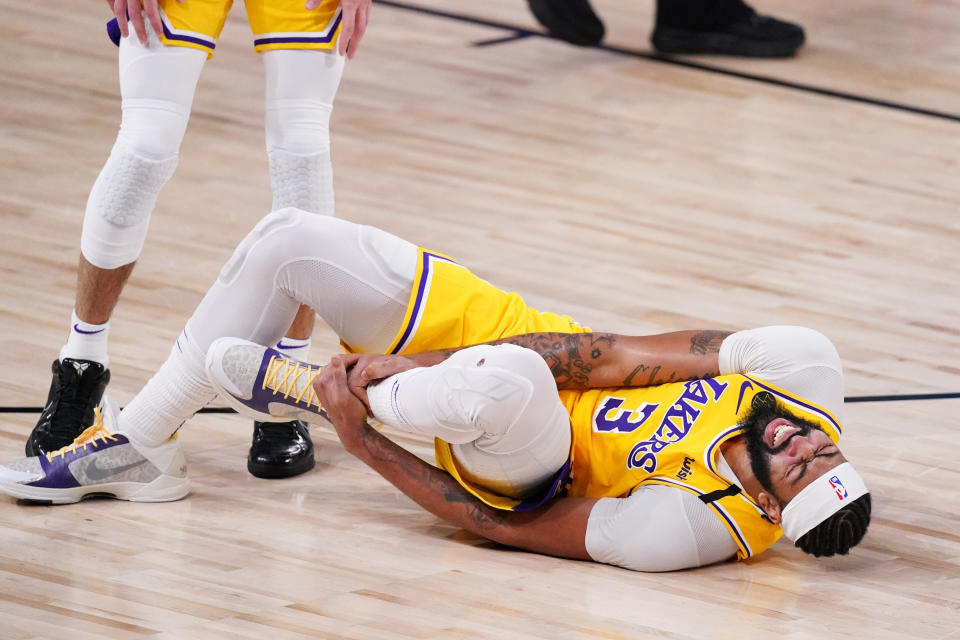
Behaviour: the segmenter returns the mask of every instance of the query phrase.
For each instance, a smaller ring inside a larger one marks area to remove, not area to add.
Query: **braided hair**
[[[867,493],[845,506],[795,541],[795,546],[816,557],[824,556],[829,557],[837,554],[846,555],[851,548],[859,543],[865,534],[869,524],[871,509],[871,495]]]

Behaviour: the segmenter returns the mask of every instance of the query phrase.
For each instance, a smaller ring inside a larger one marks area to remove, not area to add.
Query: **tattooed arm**
[[[517,335],[488,343],[493,344],[509,343],[532,349],[542,356],[550,367],[559,389],[577,389],[654,386],[664,383],[719,375],[718,355],[721,344],[730,331],[697,330],[676,332],[649,336],[629,336],[610,333],[534,333]],[[362,396],[361,388],[371,381],[417,366],[429,366],[439,363],[458,349],[450,349],[399,356],[357,356],[352,363],[361,363],[350,374],[351,387]]]
[[[584,544],[588,519],[596,500],[587,498],[558,498],[535,510],[523,512],[504,511],[485,505],[469,493],[448,473],[429,464],[395,444],[366,423],[366,407],[348,388],[345,364],[353,360],[350,356],[335,356],[316,380],[315,389],[346,450],[371,467],[405,494],[431,513],[455,525],[499,543],[549,555],[590,560]]]
[[[527,347],[539,353],[550,367],[560,389],[583,389],[613,387],[633,387],[652,386],[674,381],[719,376],[718,356],[720,345],[729,332],[717,331],[682,331],[650,336],[630,336],[607,333],[566,334],[560,333],[540,333],[519,335],[498,341]]]

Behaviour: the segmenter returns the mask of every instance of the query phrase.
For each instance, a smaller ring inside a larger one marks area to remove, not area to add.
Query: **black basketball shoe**
[[[659,53],[676,54],[701,54],[724,55],[763,58],[780,58],[792,56],[805,41],[805,32],[801,26],[768,16],[760,15],[751,7],[740,0],[658,0],[656,25],[651,38],[654,47]]]
[[[299,419],[287,422],[267,422],[255,421],[253,439],[249,453],[247,468],[252,475],[262,478],[282,478],[295,476],[310,470],[314,465],[313,444],[310,437],[308,425]]]
[[[88,427],[94,423],[94,408],[98,406],[110,377],[109,370],[98,362],[66,358],[52,362],[53,376],[45,408],[26,443],[25,451],[28,457],[37,456],[54,451],[69,444]]]
[[[538,22],[546,28],[552,36],[572,44],[582,46],[595,46],[600,44],[605,34],[605,28],[587,0],[528,0],[528,5]]]

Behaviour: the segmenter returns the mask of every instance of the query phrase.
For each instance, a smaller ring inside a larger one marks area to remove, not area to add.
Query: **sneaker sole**
[[[179,500],[190,492],[190,480],[186,478],[179,478],[164,475],[145,485],[141,483],[118,482],[65,489],[51,489],[26,485],[0,480],[0,491],[21,500],[46,504],[72,504],[90,497],[107,497],[134,502],[166,502]]]
[[[279,465],[259,464],[252,462],[248,459],[247,466],[248,472],[256,477],[266,479],[276,479],[292,477],[303,474],[315,467],[315,460],[312,454],[290,465]]]
[[[804,37],[777,41],[748,41],[730,34],[719,32],[696,32],[659,26],[650,40],[659,53],[670,54],[705,55],[726,55],[757,58],[785,58],[793,56],[804,42]]]

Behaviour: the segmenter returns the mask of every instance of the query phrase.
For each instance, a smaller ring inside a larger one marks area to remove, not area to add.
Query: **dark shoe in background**
[[[554,37],[578,46],[595,46],[601,43],[605,34],[605,28],[587,0],[527,0],[531,11],[539,22]]]
[[[798,25],[767,16],[758,15],[755,10],[739,0],[659,0],[657,7],[657,21],[651,40],[654,47],[659,53],[676,54],[701,54],[724,55],[761,58],[780,58],[792,56],[805,41],[805,31]]]
[[[296,476],[312,469],[315,463],[313,453],[313,444],[310,437],[308,425],[304,421],[295,420],[287,422],[254,422],[254,433],[247,464],[248,470],[252,475],[262,478],[282,478]]]

